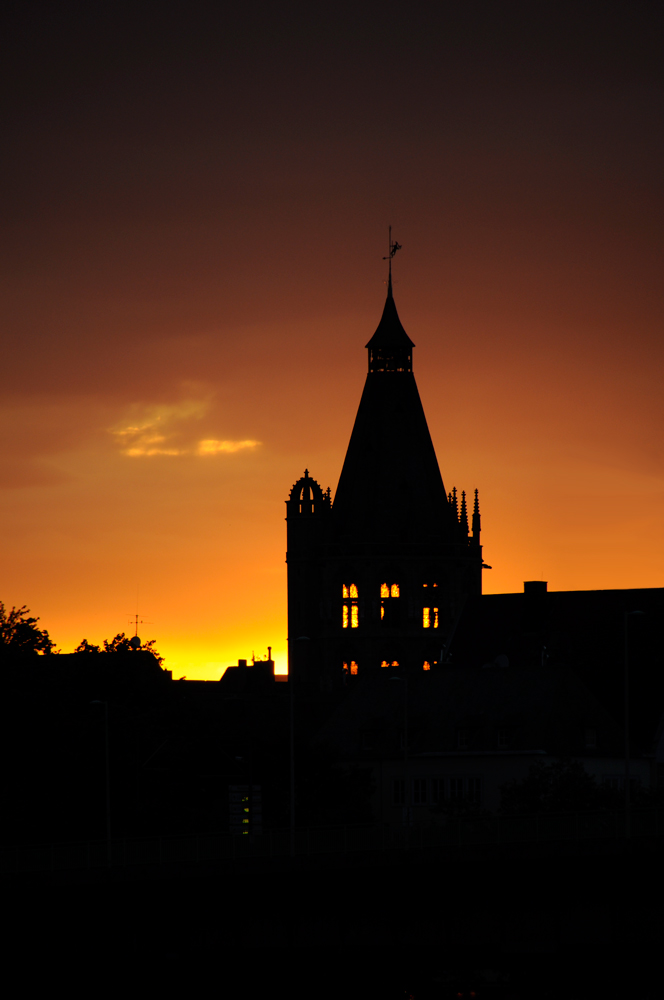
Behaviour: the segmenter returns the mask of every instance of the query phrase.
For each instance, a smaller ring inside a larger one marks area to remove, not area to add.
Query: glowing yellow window
[[[396,661],[392,661],[391,666],[396,667],[400,666],[399,665],[398,661],[394,660]]]
[[[390,591],[387,583],[381,584],[380,593],[381,598],[385,598],[390,596]]]
[[[423,608],[423,628],[429,628],[431,624],[431,609],[427,607]]]
[[[351,583],[350,588],[350,598],[358,598],[358,589],[356,585]]]
[[[434,607],[433,612],[433,628],[438,628],[439,626],[439,609]]]
[[[358,611],[358,607],[355,603],[351,607],[351,628],[357,628],[359,624]]]
[[[424,671],[430,671],[431,669],[431,665],[429,661],[424,661],[423,668]]]
[[[390,596],[393,597],[399,597],[400,595],[399,585],[397,584],[392,584],[391,589]]]
[[[381,610],[380,608],[381,614],[381,619],[383,619],[385,615],[385,609],[383,605],[381,603]]]
[[[349,594],[349,588],[344,584],[342,587],[342,597],[347,599],[350,595]]]
[[[349,609],[348,605],[343,605],[342,612],[342,628],[348,628],[349,622]]]
[[[350,671],[351,675],[357,675],[358,673],[358,665],[356,661],[351,661],[350,666]]]
[[[388,661],[384,660],[382,661],[381,662],[381,668],[385,668],[389,667],[389,665]]]

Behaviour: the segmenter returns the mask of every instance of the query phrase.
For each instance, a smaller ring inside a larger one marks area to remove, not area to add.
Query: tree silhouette
[[[74,653],[101,653],[101,646],[91,644],[84,638],[79,645],[74,651]]]
[[[42,630],[37,627],[38,617],[30,617],[30,611],[26,606],[14,607],[8,612],[4,604],[0,601],[0,650],[4,653],[37,653],[46,655],[56,652],[54,643],[50,638],[47,630]]]
[[[119,653],[123,654],[132,653],[138,651],[146,651],[151,653],[156,659],[161,667],[164,660],[155,648],[156,640],[154,639],[144,642],[136,642],[136,637],[128,637],[123,633],[119,633],[111,640],[103,640],[104,653]],[[79,645],[74,651],[76,653],[99,653],[102,651],[100,646],[89,643],[87,639],[83,639]]]

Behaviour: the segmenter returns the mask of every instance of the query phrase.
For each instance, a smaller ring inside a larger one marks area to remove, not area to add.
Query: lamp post
[[[107,850],[107,866],[109,870],[112,865],[111,819],[110,808],[110,776],[109,743],[108,706],[108,701],[95,700],[90,703],[93,705],[104,705],[105,713],[105,768],[106,790],[106,828]]]
[[[640,611],[624,612],[624,750],[625,754],[624,771],[624,797],[625,819],[625,830],[626,846],[629,846],[631,835],[631,812],[630,789],[630,745],[629,722],[629,655],[628,622],[629,618],[635,616],[642,616],[646,613]]]

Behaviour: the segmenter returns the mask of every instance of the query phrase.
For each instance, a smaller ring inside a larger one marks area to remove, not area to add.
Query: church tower
[[[400,671],[438,669],[443,663],[466,597],[481,594],[482,557],[478,494],[475,490],[470,531],[467,494],[446,493],[413,372],[413,343],[402,326],[393,297],[391,274],[380,324],[368,343],[368,373],[334,500],[307,473],[294,485],[287,503],[289,669],[299,678],[328,690],[354,676],[398,666]]]

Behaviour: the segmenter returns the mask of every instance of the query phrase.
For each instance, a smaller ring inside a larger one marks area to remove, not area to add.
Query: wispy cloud
[[[176,404],[166,404],[149,407],[134,407],[131,418],[109,430],[122,454],[133,458],[156,456],[181,456],[186,455],[209,456],[234,453],[244,450],[253,450],[261,444],[255,440],[234,440],[207,438],[198,440],[187,426],[188,422],[201,419],[210,408],[210,400],[186,400]]]
[[[198,442],[197,451],[197,455],[214,455],[222,453],[234,453],[241,450],[249,450],[254,449],[261,444],[255,440],[241,440],[237,441],[227,440],[205,439]]]

